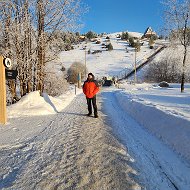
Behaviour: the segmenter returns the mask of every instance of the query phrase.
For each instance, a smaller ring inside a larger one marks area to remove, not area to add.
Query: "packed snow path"
[[[141,126],[132,118],[120,107],[114,94],[112,90],[106,89],[108,90],[102,93],[104,101],[104,106],[105,112],[108,116],[108,120],[110,124],[113,128],[113,130],[118,139],[128,148],[128,153],[134,158],[135,162],[135,167],[139,172],[139,183],[141,180],[141,185],[144,189],[149,190],[190,190],[190,165],[177,156],[177,155],[159,140],[155,137],[150,134],[146,129]]]
[[[40,190],[49,189],[92,189],[96,190],[113,189],[139,189],[137,183],[129,176],[136,173],[127,163],[132,161],[125,149],[112,136],[110,128],[103,123],[104,116],[100,116],[98,119],[86,116],[87,110],[86,101],[84,95],[79,95],[73,100],[69,106],[60,113],[53,116],[27,118],[11,119],[6,127],[0,130],[4,135],[3,144],[0,148],[0,156],[1,154],[0,164],[1,168],[0,173],[1,182],[0,183],[0,189],[13,189],[17,190],[22,189],[42,189]]]
[[[4,128],[0,128],[3,135],[0,148],[0,189],[14,189],[18,190],[23,189],[62,189],[83,189],[102,190],[106,189],[110,190],[114,189],[119,190],[137,190],[141,189],[152,190],[190,190],[190,167],[183,161],[165,145],[147,131],[128,115],[119,105],[114,93],[114,89],[108,89],[104,88],[98,96],[98,105],[100,118],[86,117],[87,110],[86,101],[83,95],[77,96],[68,107],[56,115],[35,117],[17,118],[11,119],[9,124]]]

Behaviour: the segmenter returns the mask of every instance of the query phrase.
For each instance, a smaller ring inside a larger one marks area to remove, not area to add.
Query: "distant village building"
[[[79,37],[81,41],[83,41],[87,38],[85,36],[81,36]]]
[[[145,32],[143,36],[145,38],[150,38],[152,35],[157,36],[156,32],[151,29],[153,28],[149,27],[148,27]]]

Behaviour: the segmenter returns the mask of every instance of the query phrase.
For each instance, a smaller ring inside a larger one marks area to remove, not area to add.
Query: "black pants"
[[[92,106],[93,104],[94,114],[95,115],[97,115],[97,109],[96,100],[96,96],[92,97],[94,98],[86,98],[87,100],[88,110],[91,115],[92,111]]]

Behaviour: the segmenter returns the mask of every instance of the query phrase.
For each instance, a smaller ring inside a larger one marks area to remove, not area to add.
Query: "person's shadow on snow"
[[[55,106],[50,99],[48,95],[49,94],[43,93],[43,97],[46,102],[51,105],[56,113],[59,113]]]

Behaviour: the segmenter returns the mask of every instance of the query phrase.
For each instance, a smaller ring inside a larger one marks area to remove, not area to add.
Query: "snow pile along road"
[[[155,135],[151,134],[149,128],[148,131],[146,125],[141,125],[141,123],[147,119],[154,125],[154,119],[152,119],[152,113],[153,111],[156,117],[156,110],[151,109],[147,118],[147,113],[146,106],[143,107],[142,105],[137,107],[135,103],[133,105],[133,100],[120,90],[114,93],[111,89],[106,89],[102,94],[104,102],[104,108],[103,112],[107,115],[107,120],[112,127],[115,135],[120,142],[128,149],[128,153],[135,159],[132,165],[138,172],[138,181],[142,188],[148,190],[172,190],[176,189],[183,190],[190,190],[190,164],[176,153],[164,143],[167,139],[156,138]],[[157,134],[159,134],[159,128]],[[143,116],[145,116],[142,121]],[[137,110],[140,109],[140,112]],[[166,130],[170,128],[166,128]]]
[[[126,90],[117,91],[116,96],[118,102],[121,107],[132,117],[140,124],[146,128],[155,135],[162,141],[171,147],[175,151],[180,155],[190,162],[190,150],[189,146],[190,142],[190,109],[188,103],[190,100],[189,94],[185,93],[181,94],[179,87],[179,85],[171,85],[172,88],[164,89],[152,86],[151,84],[128,85],[127,83],[122,85]],[[187,84],[187,92],[189,88]]]
[[[71,101],[75,98],[75,91],[73,88],[66,93],[58,97],[53,97],[49,96],[45,92],[41,98],[39,91],[37,91],[31,92],[23,97],[19,102],[19,103],[8,106],[8,116],[9,118],[13,118],[27,116],[35,116],[46,115],[55,114],[59,112],[64,108],[69,105]],[[77,89],[77,94],[83,93],[81,89]]]

